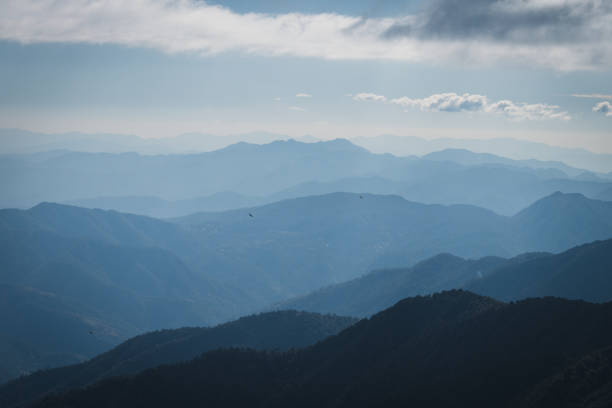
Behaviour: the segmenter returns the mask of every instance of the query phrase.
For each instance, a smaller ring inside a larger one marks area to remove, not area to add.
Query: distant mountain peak
[[[281,139],[263,144],[256,144],[245,142],[237,142],[219,150],[225,152],[229,152],[246,151],[244,152],[257,151],[263,152],[268,151],[313,151],[311,150],[333,152],[344,151],[359,152],[371,154],[367,149],[356,145],[347,139],[339,138],[331,140],[312,142],[308,142],[297,140],[292,138],[287,140]]]
[[[339,148],[368,153],[371,154],[371,152],[364,148],[355,144],[349,140],[344,138],[338,138],[331,140],[327,141],[317,142],[318,143],[322,143],[335,148]]]
[[[44,201],[32,207],[28,211],[34,213],[44,213],[52,211],[61,211],[83,214],[91,214],[103,212],[110,213],[118,213],[117,211],[111,210],[91,209],[69,204],[60,203],[52,202],[48,202]]]
[[[432,263],[444,262],[455,261],[464,261],[465,259],[461,257],[454,255],[450,253],[439,253],[441,254],[434,255],[434,256],[423,261],[419,262],[419,264]]]
[[[424,158],[428,159],[455,158],[454,155],[461,155],[471,157],[482,156],[499,157],[491,154],[483,153],[479,153],[471,151],[467,149],[459,148],[448,148],[437,151],[432,152],[422,156]]]
[[[65,211],[72,210],[77,211],[86,210],[86,209],[79,207],[71,205],[52,202],[43,201],[35,205],[26,211],[33,213],[37,213],[39,214],[58,211]]]
[[[579,193],[565,193],[557,191],[549,195],[538,200],[515,215],[515,217],[534,220],[544,218],[549,218],[555,215],[560,216],[567,217],[570,210],[577,215],[581,213],[584,217],[588,210],[593,208],[593,205],[597,205],[604,202],[597,200],[590,199]]]
[[[586,196],[580,193],[566,193],[559,191],[555,192],[542,198],[534,203],[535,204],[539,203],[554,202],[562,201],[567,202],[585,202],[593,200],[586,197]]]
[[[556,203],[563,202],[574,202],[578,203],[580,202],[599,201],[590,199],[580,193],[566,193],[559,191],[553,193],[538,200],[531,205],[526,208],[520,212],[524,212],[534,207]]]
[[[30,208],[30,210],[40,209],[58,207],[56,206],[60,206],[60,204],[51,202],[44,201],[37,204]]]
[[[369,151],[362,147],[356,145],[347,139],[341,138],[336,138],[336,139],[313,142],[309,143],[297,140],[296,139],[280,140],[275,141],[262,146],[262,148],[271,147],[294,148],[315,149],[319,150],[320,149],[329,151],[348,150],[346,151],[365,152],[370,153]]]
[[[358,147],[357,145],[353,144],[350,140],[343,138],[336,138],[331,140],[318,142],[319,143],[323,143],[333,145],[352,146]]]

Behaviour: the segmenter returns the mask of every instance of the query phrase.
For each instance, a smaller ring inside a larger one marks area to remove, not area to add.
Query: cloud
[[[556,105],[540,104],[517,103],[507,100],[503,100],[488,105],[484,108],[486,112],[501,113],[511,119],[518,120],[534,120],[553,119],[570,120],[571,116],[565,111],[559,111],[560,107]]]
[[[442,93],[433,95],[423,98],[411,98],[406,96],[389,100],[390,104],[398,105],[405,108],[417,108],[422,111],[441,112],[475,112],[495,114],[501,114],[512,120],[535,120],[552,119],[571,120],[570,115],[564,111],[559,111],[560,107],[556,105],[540,104],[517,103],[507,100],[503,100],[495,102],[489,102],[487,97],[483,95],[465,93],[461,95],[454,93]],[[387,101],[387,97],[380,95],[375,95],[377,99],[369,98],[353,99],[360,100],[373,100],[383,102]],[[360,95],[374,95],[372,94],[357,94]]]
[[[467,94],[459,95],[455,93],[444,93],[442,94],[435,94],[422,99],[415,99],[404,97],[392,99],[391,103],[406,107],[417,107],[424,111],[441,111],[448,112],[471,111],[481,111],[486,105],[487,101],[486,97],[481,95]]]
[[[432,0],[420,18],[394,24],[385,34],[390,37],[415,36],[422,38],[455,39],[475,39],[517,44],[550,44],[584,42],[596,41],[598,35],[609,33],[609,28],[604,25],[611,20],[612,6],[611,2],[599,0],[470,0],[469,5],[463,0]]]
[[[209,55],[225,52],[237,52],[268,56],[291,56],[357,60],[382,59],[456,65],[523,64],[565,71],[588,69],[606,69],[612,67],[612,3],[604,0],[432,0],[427,9],[419,14],[389,18],[363,18],[332,13],[309,14],[293,13],[280,14],[236,13],[227,8],[193,0],[132,0],[128,2],[117,0],[2,0],[0,4],[0,39],[29,43],[68,43],[113,44],[151,48],[170,53],[191,52]]]
[[[560,70],[587,69],[597,67],[610,67],[612,50],[609,39],[612,34],[612,2],[605,0],[469,0],[432,0],[419,16],[395,22],[385,32],[383,36],[390,40],[417,39],[425,43],[437,42],[448,45],[452,43],[465,45],[456,48],[465,52],[468,59],[484,59],[482,53],[488,53],[492,60],[502,60],[506,57],[513,57],[526,63],[544,64],[535,53],[541,52],[561,64]],[[563,63],[561,57],[570,59]],[[583,58],[582,63],[577,58]]]
[[[373,93],[359,93],[353,96],[350,94],[346,95],[348,96],[352,96],[352,99],[358,101],[386,101],[386,97],[382,95],[378,95]]]
[[[593,112],[606,114],[604,115],[610,117],[612,116],[612,103],[611,105],[609,101],[604,101],[597,104],[592,108]]]
[[[295,106],[291,106],[287,108],[290,110],[302,112],[305,112],[306,110],[306,109],[299,107]]]
[[[303,93],[299,93],[295,95],[298,98],[311,98],[312,96],[311,94]]]
[[[580,98],[600,99],[612,99],[612,95],[608,94],[602,94],[596,93],[594,94],[572,94],[572,96]]]

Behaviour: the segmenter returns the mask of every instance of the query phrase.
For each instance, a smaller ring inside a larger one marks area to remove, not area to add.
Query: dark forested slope
[[[596,304],[552,298],[534,299],[508,304],[460,291],[451,291],[431,296],[406,299],[367,320],[361,321],[337,335],[302,351],[286,353],[268,353],[234,350],[210,352],[189,363],[152,369],[130,378],[118,378],[99,383],[83,391],[75,391],[39,402],[38,407],[82,406],[95,407],[215,406],[293,407],[362,407],[427,406],[514,407],[523,401],[541,384],[591,354],[612,344],[612,304]],[[533,406],[552,406],[542,403]]]
[[[0,388],[0,405],[4,407],[14,406],[38,398],[47,393],[85,386],[102,379],[120,375],[135,374],[150,367],[190,360],[207,351],[219,348],[246,347],[254,349],[283,350],[307,346],[337,333],[356,322],[353,318],[292,311],[284,311],[261,314],[242,318],[238,320],[211,328],[185,328],[152,332],[132,338],[109,351],[81,364],[41,371],[8,383]]]

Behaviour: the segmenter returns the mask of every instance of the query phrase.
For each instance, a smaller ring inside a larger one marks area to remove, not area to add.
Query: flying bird
[[[93,331],[89,331],[89,334],[92,335],[93,335]]]
[[[361,198],[359,199],[363,199],[363,196],[362,195],[358,196]]]
[[[249,216],[253,218],[254,217],[252,213],[249,213]]]

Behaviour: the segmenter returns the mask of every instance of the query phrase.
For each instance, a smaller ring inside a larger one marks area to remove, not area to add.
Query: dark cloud
[[[389,28],[383,35],[388,38],[409,37],[421,39],[460,40],[471,39],[530,44],[539,43],[569,43],[589,41],[602,35],[601,30],[606,28],[594,23],[599,19],[612,16],[612,2],[604,2],[597,0],[470,0],[436,0],[412,23],[398,23]]]

